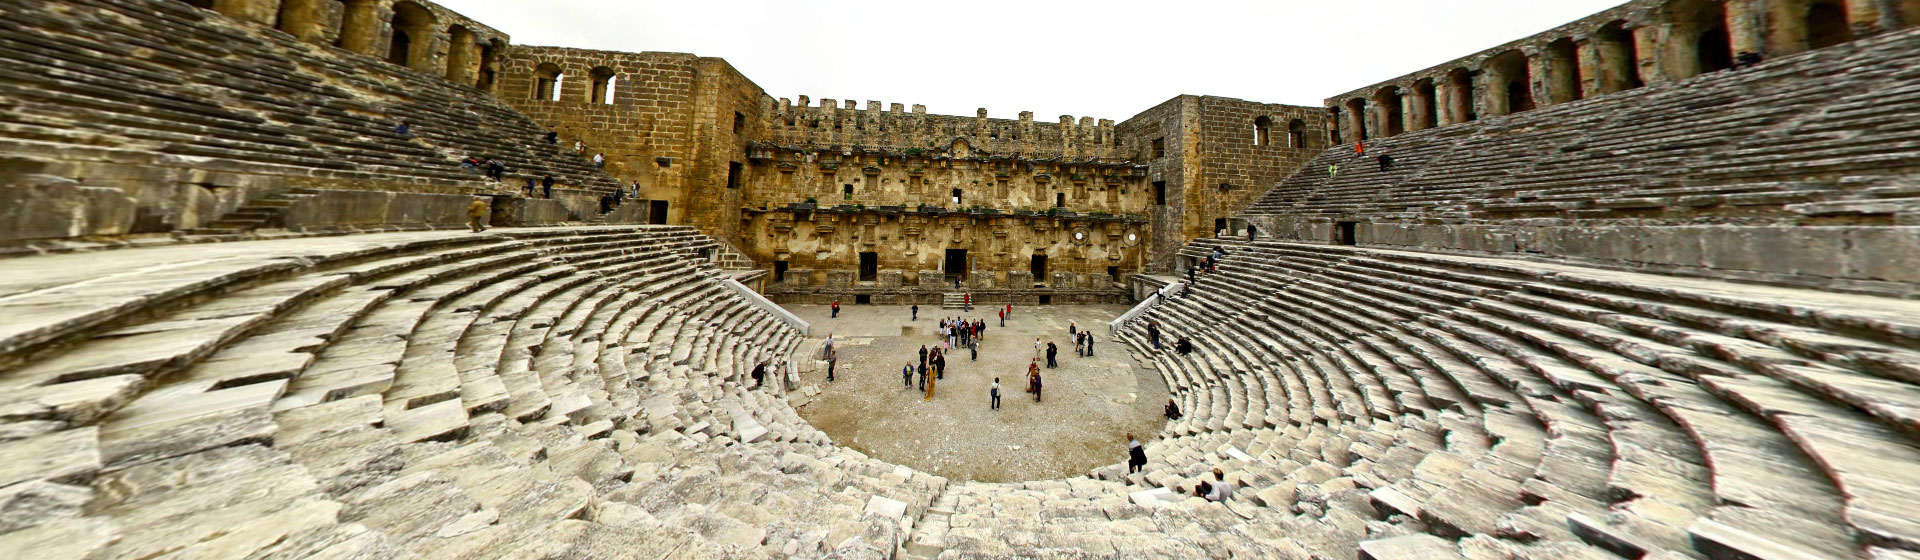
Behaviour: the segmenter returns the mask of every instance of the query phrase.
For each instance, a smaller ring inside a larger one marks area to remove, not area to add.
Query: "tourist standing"
[[[939,377],[937,369],[936,372],[932,379],[927,380],[925,384],[925,395],[922,402],[930,402],[934,395],[936,383]]]
[[[929,352],[927,347],[924,345],[920,348],[919,353],[920,363],[924,366],[928,362],[929,356]]]
[[[552,198],[552,188],[556,181],[551,174],[545,174],[541,180],[541,184],[543,191],[543,198],[550,199]]]
[[[1248,242],[1250,243],[1255,241],[1256,229],[1252,223],[1248,223],[1246,226],[1247,238]]]
[[[913,384],[914,367],[912,363],[907,363],[903,368],[902,372],[903,376],[903,387],[911,388]]]
[[[1078,335],[1077,325],[1073,321],[1069,321],[1069,331],[1070,337],[1077,337]]]
[[[928,374],[928,366],[924,364],[917,370],[918,377],[919,389],[924,390],[927,382]]]
[[[910,320],[917,321],[918,306],[915,304],[911,306],[911,316]]]
[[[1149,321],[1146,328],[1150,344],[1156,350],[1160,349],[1159,340],[1159,331],[1155,322]]]
[[[976,340],[969,344],[970,356],[970,361],[977,361],[978,353],[978,347],[979,345],[977,340]]]
[[[835,380],[834,374],[837,363],[837,356],[829,354],[827,361],[828,365],[827,376],[827,381],[832,382]]]
[[[396,128],[395,132],[401,136],[410,136],[411,123],[407,121],[402,121]]]
[[[1142,472],[1147,461],[1143,445],[1137,439],[1133,433],[1127,433],[1128,444],[1127,449],[1129,458],[1128,463],[1128,473]]]
[[[592,160],[596,167],[600,169],[604,169],[605,158],[603,153],[597,153],[593,156]]]
[[[990,410],[999,410],[1001,402],[999,378],[995,377],[989,391],[990,401]]]
[[[476,196],[470,201],[467,211],[469,219],[470,230],[475,233],[481,232],[486,229],[485,224],[487,215],[488,205],[485,197],[480,196]]]
[[[1037,390],[1037,381],[1039,377],[1039,366],[1036,359],[1035,361],[1030,361],[1028,373],[1029,373],[1029,383],[1026,392],[1033,393]]]
[[[1387,172],[1392,167],[1394,160],[1390,155],[1383,153],[1376,157],[1379,165],[1379,172]]]
[[[837,318],[838,313],[840,309],[840,304],[837,300],[833,300],[831,304],[831,318]]]
[[[1042,351],[1042,340],[1037,336],[1034,342],[1035,358],[1033,359],[1037,360],[1043,356]]]
[[[963,311],[970,313],[971,311],[971,293],[967,293],[963,295]]]
[[[545,134],[545,142],[550,145],[554,145],[557,144],[557,139],[558,135],[557,131],[550,131]]]
[[[1057,348],[1053,343],[1049,342],[1046,348],[1047,368],[1057,368]]]
[[[758,389],[764,385],[764,380],[766,373],[766,366],[764,362],[760,362],[751,370],[750,375],[755,382],[754,388]]]
[[[1035,402],[1041,402],[1043,385],[1042,376],[1036,368],[1032,373],[1031,381],[1035,398]]]
[[[1092,357],[1094,354],[1094,335],[1091,334],[1091,331],[1084,332],[1086,357]]]
[[[943,378],[944,370],[946,366],[946,360],[943,353],[937,353],[933,359],[935,368],[934,373],[936,379]]]
[[[1001,327],[1005,327],[1006,311],[1002,310],[999,314],[999,323]]]
[[[526,178],[526,182],[524,188],[525,196],[530,199],[534,196],[536,189],[536,180],[530,176]]]

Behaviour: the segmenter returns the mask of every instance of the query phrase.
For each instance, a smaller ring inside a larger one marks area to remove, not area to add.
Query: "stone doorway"
[[[1046,273],[1047,267],[1047,256],[1043,254],[1034,254],[1031,259],[1030,270],[1035,286],[1038,287],[1044,284],[1047,277]]]
[[[877,252],[861,252],[859,255],[859,272],[858,281],[863,282],[870,282],[877,281]]]
[[[963,283],[968,280],[968,251],[964,249],[946,249],[943,265],[943,271],[948,282],[958,281]]]
[[[666,225],[669,206],[669,201],[663,200],[651,200],[648,217],[648,223],[655,225]]]

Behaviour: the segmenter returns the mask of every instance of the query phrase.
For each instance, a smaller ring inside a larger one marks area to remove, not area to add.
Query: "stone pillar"
[[[1572,100],[1569,93],[1557,90],[1558,82],[1555,78],[1559,70],[1550,52],[1523,50],[1527,57],[1526,61],[1528,86],[1535,108],[1542,108]]]
[[[1650,84],[1691,77],[1691,73],[1681,73],[1696,68],[1697,64],[1692,52],[1678,53],[1670,52],[1669,36],[1671,29],[1671,24],[1639,26],[1633,29],[1633,37],[1639,59],[1635,62],[1639,68],[1639,74],[1644,82]]]
[[[370,0],[347,0],[344,4],[344,10],[339,33],[339,46],[349,51],[384,59],[384,53],[379,50],[385,43],[386,14],[382,13],[377,2]]]
[[[1605,78],[1602,73],[1602,50],[1598,42],[1588,37],[1577,37],[1576,42],[1578,85],[1582,99],[1583,98],[1619,90],[1609,90],[1604,87],[1603,82]]]
[[[1431,115],[1426,111],[1429,106],[1428,97],[1416,83],[1407,95],[1402,95],[1400,99],[1403,106],[1402,113],[1407,132],[1416,131],[1431,127]]]
[[[1438,100],[1438,107],[1436,118],[1436,125],[1444,127],[1460,122],[1454,110],[1455,103],[1454,99],[1457,94],[1454,84],[1444,78],[1435,83],[1435,89]]]
[[[1728,28],[1732,52],[1737,56],[1740,52],[1769,53],[1766,37],[1767,21],[1766,2],[1762,0],[1728,0],[1725,5]],[[1802,29],[1800,43],[1805,44],[1804,20],[1801,20]]]
[[[1476,113],[1481,116],[1498,116],[1510,114],[1511,109],[1508,102],[1506,86],[1509,80],[1508,76],[1494,68],[1486,68],[1478,75],[1473,77],[1475,88],[1480,94],[1476,100]]]
[[[1367,129],[1366,103],[1363,99],[1360,103],[1361,109],[1356,111],[1351,103],[1346,108],[1348,125],[1344,139],[1349,143],[1359,141]]]

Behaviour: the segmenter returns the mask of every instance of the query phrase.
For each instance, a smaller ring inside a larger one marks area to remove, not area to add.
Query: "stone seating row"
[[[546,130],[482,92],[343,51],[303,44],[286,35],[231,21],[176,2],[153,0],[92,0],[65,4],[58,14],[46,6],[7,12],[9,25],[0,34],[7,55],[0,59],[0,87],[13,102],[3,107],[7,145],[17,153],[39,157],[176,167],[190,162],[205,168],[207,157],[235,171],[469,188],[479,176],[462,173],[458,160],[469,155],[501,159],[515,178],[553,174],[564,184],[604,190],[618,185],[584,157],[538,141]],[[69,153],[56,149],[65,143],[91,148]],[[410,135],[395,130],[400,122],[411,123]]]
[[[1543,217],[1586,219],[1685,219],[1718,213],[1791,221],[1814,217],[1884,214],[1910,210],[1914,193],[1897,178],[1915,166],[1912,128],[1898,124],[1913,109],[1915,72],[1903,62],[1912,57],[1915,31],[1908,30],[1765,61],[1755,67],[1648,86],[1506,116],[1368,140],[1368,158],[1356,158],[1351,146],[1331,148],[1249,205],[1248,212],[1261,215],[1353,215],[1503,219]],[[1370,156],[1383,153],[1395,156],[1395,169],[1381,173]],[[1339,174],[1329,176],[1328,165],[1339,165]]]
[[[1194,293],[1148,312],[1167,337],[1190,335],[1201,350],[1184,358],[1150,351],[1136,321],[1123,339],[1158,363],[1190,416],[1169,426],[1168,441],[1273,428],[1246,424],[1247,406],[1264,400],[1280,426],[1337,426],[1434,415],[1479,417],[1496,440],[1522,445],[1488,466],[1465,468],[1460,473],[1504,472],[1512,476],[1466,486],[1382,480],[1398,510],[1445,538],[1494,533],[1522,516],[1552,534],[1631,556],[1656,549],[1677,554],[1720,554],[1724,549],[1787,550],[1846,558],[1860,549],[1854,543],[1910,538],[1909,527],[1888,521],[1887,504],[1912,503],[1907,481],[1860,461],[1915,452],[1903,403],[1915,403],[1907,375],[1912,330],[1871,298],[1823,297],[1801,309],[1785,309],[1712,282],[1688,281],[1684,289],[1632,275],[1497,260],[1291,244],[1204,240],[1196,246],[1228,245],[1220,273],[1202,279]],[[1262,395],[1264,387],[1312,387],[1302,397]],[[1232,284],[1285,277],[1284,287]],[[1490,461],[1481,455],[1462,454],[1468,466]],[[1260,357],[1270,347],[1292,358]],[[1301,415],[1303,406],[1332,413]],[[1765,535],[1797,535],[1785,543]],[[1852,491],[1876,487],[1877,497]],[[1832,351],[1858,347],[1853,357]]]

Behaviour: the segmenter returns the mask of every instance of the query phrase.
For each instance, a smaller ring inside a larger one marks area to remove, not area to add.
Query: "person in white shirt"
[[[1216,480],[1212,484],[1212,488],[1205,497],[1207,500],[1215,502],[1223,502],[1231,499],[1235,489],[1232,483],[1225,481],[1222,469],[1216,468],[1212,470]]]

